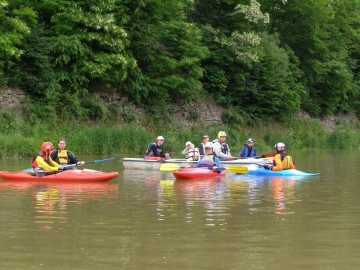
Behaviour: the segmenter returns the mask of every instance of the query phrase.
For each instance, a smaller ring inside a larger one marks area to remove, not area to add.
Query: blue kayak
[[[309,172],[305,172],[294,169],[285,170],[277,171],[268,170],[262,167],[260,167],[257,169],[248,171],[248,174],[253,175],[259,175],[278,176],[315,176],[321,174],[319,173]]]

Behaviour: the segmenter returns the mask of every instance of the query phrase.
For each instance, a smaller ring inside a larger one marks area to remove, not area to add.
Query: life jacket
[[[216,166],[215,160],[215,156],[213,155],[205,155],[201,160],[199,166],[200,167],[208,167],[206,168],[212,169],[215,164]]]
[[[255,156],[255,148],[253,147],[249,147],[246,145],[245,144],[244,155],[243,157],[248,157]]]
[[[229,148],[228,144],[224,142],[225,143],[222,143],[217,139],[213,141],[213,144],[218,143],[221,145],[221,152],[224,154],[228,155],[229,153]],[[216,156],[215,152],[214,155]]]
[[[190,151],[186,154],[186,158],[189,160],[193,160],[195,161],[199,160],[199,152],[197,148],[193,148],[195,149],[189,150]]]
[[[291,169],[289,165],[293,163],[292,158],[292,157],[288,155],[284,152],[283,153],[279,153],[280,157],[281,157],[281,161],[283,169],[284,170]],[[275,167],[276,165],[275,161],[274,160],[273,163]]]
[[[51,166],[49,158],[49,157],[48,155],[46,159],[46,154],[45,156],[40,152],[32,161],[32,165],[33,169],[37,168],[38,166],[37,161],[36,163],[36,158],[39,156],[43,158],[46,163],[50,166]]]
[[[68,151],[65,149],[62,150],[60,149],[57,150],[58,159],[60,164],[67,164],[68,162]]]

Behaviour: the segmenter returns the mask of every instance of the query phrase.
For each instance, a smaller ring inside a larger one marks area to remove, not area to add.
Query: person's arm
[[[229,155],[225,154],[221,151],[221,147],[220,143],[214,143],[213,150],[214,154],[220,159],[222,158],[225,159],[230,159],[233,158]]]
[[[232,157],[231,154],[231,152],[228,144],[227,143],[228,151],[227,155],[230,157]]]
[[[165,151],[163,145],[161,148],[161,157],[166,158],[168,157],[168,155]]]
[[[78,162],[77,158],[75,156],[71,151],[67,151],[68,159],[68,164],[77,164]]]
[[[185,155],[189,153],[189,152],[188,148],[185,148],[182,152],[183,155]]]
[[[290,169],[295,169],[295,165],[292,163],[290,163]]]
[[[240,152],[239,151],[238,157],[245,157],[245,148],[247,147],[243,147]]]
[[[253,147],[254,151],[253,153],[253,157],[257,156],[256,149],[257,148]]]
[[[219,158],[215,157],[215,160],[214,158],[216,166],[218,169],[218,173],[221,173],[222,171],[221,163]]]
[[[289,167],[291,169],[295,169],[295,165],[294,164],[291,156],[287,156],[290,158],[290,162]]]
[[[201,161],[203,159],[200,159],[196,164],[197,165],[193,166],[197,168],[200,167]]]
[[[274,158],[275,166],[272,167],[272,170],[275,171],[279,171],[283,170],[282,162],[281,160],[281,156],[280,154],[276,154]]]
[[[42,157],[38,156],[36,159],[36,163],[38,164],[38,167],[40,167],[46,171],[53,172],[58,172],[59,167],[58,163],[57,163],[50,158],[52,157],[49,157],[49,161],[50,165],[47,163],[45,161]]]

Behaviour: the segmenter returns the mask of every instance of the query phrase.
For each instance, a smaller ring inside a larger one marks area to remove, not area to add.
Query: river
[[[128,170],[123,169],[118,156],[115,161],[85,166],[89,168],[121,172],[118,178],[105,183],[71,184],[33,184],[0,182],[0,232],[1,236],[0,253],[0,269],[88,269],[296,269],[360,269],[360,169],[360,151],[298,151],[293,154],[298,170],[320,172],[319,176],[302,178],[292,177],[265,177],[228,173],[224,179],[207,181],[175,181],[171,172]],[[1,169],[12,171],[28,168],[30,161],[25,160],[1,160]]]

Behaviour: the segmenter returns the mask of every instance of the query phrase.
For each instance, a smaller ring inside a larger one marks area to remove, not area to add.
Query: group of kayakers
[[[41,150],[35,158],[33,159],[32,164],[35,174],[37,174],[41,170],[52,173],[59,172],[67,169],[59,164],[73,164],[79,166],[86,164],[84,161],[79,161],[72,152],[66,149],[66,138],[59,138],[57,142],[58,147],[56,150],[51,142],[44,142],[41,146]]]
[[[198,161],[195,167],[207,167],[215,170],[221,173],[221,160],[232,160],[242,158],[258,157],[256,151],[254,144],[254,140],[249,137],[237,157],[231,156],[230,148],[226,142],[227,135],[225,131],[219,131],[217,138],[211,142],[209,135],[204,135],[201,142],[198,147],[195,147],[193,143],[189,141],[185,143],[185,148],[181,154],[185,155],[187,160],[191,160]],[[274,147],[275,149],[273,165],[264,165],[265,169],[277,171],[295,168],[291,156],[287,155],[285,151],[285,143],[278,142]],[[164,136],[159,136],[156,140],[149,145],[145,154],[145,159],[156,160],[165,159],[169,158],[170,155],[164,151]]]
[[[198,147],[195,147],[193,143],[189,141],[185,144],[185,149],[181,152],[189,160],[199,161],[198,162],[195,167],[208,167],[219,172],[219,174],[222,170],[221,165],[221,160],[232,160],[240,158],[247,158],[256,157],[256,149],[254,146],[254,140],[251,138],[247,139],[246,143],[239,153],[237,158],[231,155],[230,148],[226,142],[227,135],[225,131],[219,131],[217,138],[211,142],[209,135],[204,135],[201,142]],[[32,164],[35,173],[40,169],[49,172],[58,172],[67,168],[59,165],[60,164],[73,164],[80,166],[84,164],[84,161],[79,161],[72,152],[66,149],[66,138],[61,138],[57,140],[58,147],[56,150],[51,142],[44,142],[41,146],[41,150],[37,156],[33,159]],[[295,169],[291,156],[287,155],[285,151],[285,143],[278,142],[275,146],[273,165],[264,165],[265,169],[277,171],[287,169]],[[145,155],[145,159],[155,160],[166,159],[170,157],[169,153],[164,151],[164,136],[158,136],[155,141],[150,144],[147,149]]]

